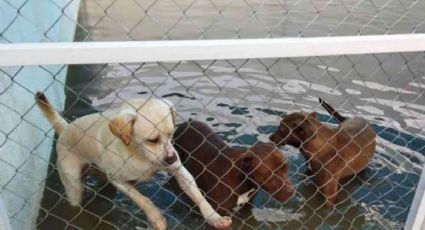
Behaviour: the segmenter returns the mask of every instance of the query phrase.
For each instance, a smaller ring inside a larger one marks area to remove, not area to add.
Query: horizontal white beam
[[[226,59],[268,58],[287,57],[322,56],[333,55],[402,52],[425,51],[425,34],[405,34],[399,35],[354,36],[336,37],[292,38],[260,39],[200,40],[163,41],[91,42],[51,43],[26,43],[0,44],[0,66],[35,65],[60,64],[79,64],[112,63],[148,62],[163,61],[202,60]]]

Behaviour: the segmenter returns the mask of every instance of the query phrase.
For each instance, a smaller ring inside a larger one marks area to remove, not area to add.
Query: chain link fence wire
[[[232,146],[248,146],[267,141],[269,136],[276,130],[282,115],[298,111],[317,111],[319,120],[326,123],[336,124],[317,101],[320,96],[346,116],[362,116],[370,122],[378,135],[375,156],[366,170],[344,181],[338,196],[339,204],[334,208],[323,208],[323,200],[317,187],[305,173],[309,163],[294,147],[280,147],[288,161],[288,173],[295,190],[294,196],[284,204],[274,201],[264,191],[260,191],[252,202],[252,209],[233,216],[233,229],[403,229],[422,168],[425,151],[425,72],[423,52],[401,53],[295,58],[198,61],[91,65],[51,66],[0,68],[1,95],[0,106],[3,114],[11,114],[15,119],[9,123],[2,123],[0,145],[2,149],[16,149],[28,153],[23,161],[10,162],[0,159],[3,168],[14,172],[1,180],[1,195],[15,198],[23,204],[7,212],[12,222],[28,223],[25,208],[35,197],[20,191],[44,190],[35,229],[143,229],[148,227],[145,214],[128,198],[120,192],[110,197],[97,193],[105,185],[95,176],[89,174],[86,178],[84,200],[80,208],[70,208],[56,170],[56,152],[46,156],[47,149],[42,146],[55,139],[51,127],[39,123],[36,118],[41,116],[33,101],[11,100],[4,99],[13,92],[32,96],[39,89],[49,96],[56,93],[55,88],[64,89],[66,97],[63,114],[70,121],[84,115],[117,107],[122,103],[138,96],[165,98],[173,102],[178,112],[178,123],[192,119],[205,122]],[[56,17],[48,27],[42,28],[28,16],[26,10],[35,0],[18,1],[0,0],[1,10],[14,13],[12,17],[0,23],[0,42],[6,43],[14,42],[13,32],[15,23],[22,20],[34,31],[41,34],[45,41],[54,42],[58,40],[49,33],[63,20],[73,20],[77,27],[76,41],[150,40],[298,37],[413,33],[425,33],[425,5],[423,1],[374,0],[324,1],[299,0],[293,1],[236,1],[92,0],[81,1],[78,22],[73,19],[68,12],[73,0],[66,2],[50,0],[44,2],[53,6]],[[138,190],[152,199],[165,215],[170,229],[205,229],[205,223],[198,212],[166,174],[160,173],[150,180],[137,185]],[[49,165],[46,178],[24,170],[25,165],[40,162]],[[28,84],[19,76],[29,70],[35,76],[42,73],[51,76],[42,80],[45,84]],[[33,142],[21,138],[20,134],[26,130],[41,133],[44,137]],[[25,176],[29,180],[37,181],[37,187],[13,184],[15,176]],[[66,71],[68,76],[65,81],[58,77]],[[59,103],[56,108],[62,110]]]

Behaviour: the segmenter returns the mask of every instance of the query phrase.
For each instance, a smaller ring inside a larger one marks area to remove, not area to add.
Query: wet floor
[[[367,169],[358,175],[345,181],[340,199],[341,203],[334,209],[321,208],[322,198],[317,193],[317,188],[305,177],[306,161],[294,148],[282,148],[289,161],[289,174],[297,192],[291,200],[282,204],[272,201],[265,193],[260,193],[255,197],[253,210],[245,210],[234,217],[234,229],[401,229],[405,222],[419,177],[425,151],[425,58],[423,53],[342,56],[317,58],[265,59],[161,63],[91,65],[70,67],[67,82],[68,87],[65,116],[72,119],[85,114],[119,105],[121,101],[139,96],[153,95],[166,98],[176,105],[179,121],[194,119],[206,122],[232,145],[247,145],[267,141],[267,137],[276,129],[280,115],[295,111],[318,111],[320,121],[333,122],[316,101],[318,97],[323,98],[345,115],[361,115],[370,121],[379,135],[376,155]],[[360,30],[362,34],[381,34],[389,30],[383,24],[396,23],[390,29],[391,33],[412,31],[410,25],[424,19],[416,10],[425,9],[424,5],[417,4],[408,11],[409,19],[397,21],[403,13],[393,1],[381,9],[382,25],[374,21],[365,26],[371,19],[374,7],[361,2],[342,24],[340,5],[332,1],[323,9],[320,23],[308,25],[311,12],[307,6],[300,7],[303,1],[289,2],[284,9],[280,3],[252,3],[251,8],[258,9],[258,17],[272,25],[281,20],[283,10],[290,7],[289,21],[282,22],[268,31],[262,26],[238,3],[228,3],[222,10],[223,23],[214,13],[218,9],[200,1],[195,1],[187,12],[193,22],[184,19],[166,34],[167,28],[182,15],[173,1],[136,1],[145,6],[154,3],[149,9],[145,19],[141,21],[133,1],[120,1],[111,5],[106,1],[83,1],[79,20],[91,35],[85,40],[177,39],[285,36],[317,36],[329,34],[329,28],[337,35],[357,34]],[[98,186],[95,178],[89,178],[83,209],[69,207],[64,199],[63,189],[54,170],[50,169],[39,219],[38,229],[146,229],[145,216],[131,201],[120,193],[116,194],[112,203],[109,199],[93,195],[92,189]],[[202,219],[165,174],[157,174],[153,180],[138,186],[140,191],[151,198],[165,213],[170,227],[181,229],[205,228]],[[208,25],[215,21],[204,34],[192,28],[195,21],[199,25]],[[82,39],[87,34],[80,30],[78,39]],[[355,7],[354,2],[344,1],[347,6]],[[239,30],[229,29],[229,24],[233,27],[246,28]],[[324,2],[316,1],[318,5],[325,6]],[[123,33],[123,26],[131,33]]]

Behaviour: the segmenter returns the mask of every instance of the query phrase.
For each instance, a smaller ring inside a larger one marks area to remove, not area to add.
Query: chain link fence
[[[84,200],[80,208],[70,208],[55,166],[56,154],[46,155],[49,149],[42,146],[55,139],[52,130],[41,117],[34,102],[20,98],[9,100],[13,92],[32,98],[36,91],[43,91],[48,96],[57,94],[57,88],[64,89],[63,115],[70,121],[84,115],[117,107],[124,102],[139,96],[150,96],[167,99],[176,106],[178,124],[191,119],[205,122],[231,146],[249,146],[268,141],[269,136],[277,129],[282,116],[297,111],[318,111],[318,120],[333,125],[337,124],[318,102],[320,96],[345,116],[361,116],[370,122],[378,136],[375,156],[364,171],[343,181],[338,197],[338,206],[327,208],[317,186],[305,172],[309,162],[296,148],[285,146],[280,148],[287,160],[289,179],[293,185],[295,192],[291,199],[282,203],[272,199],[261,189],[251,201],[252,209],[240,211],[233,216],[233,229],[403,229],[422,169],[425,150],[425,72],[423,52],[293,58],[193,61],[144,63],[123,63],[95,65],[45,66],[31,68],[27,66],[0,68],[1,95],[0,106],[3,114],[12,114],[13,122],[1,123],[1,155],[8,149],[25,152],[23,160],[10,161],[0,158],[1,166],[13,171],[1,181],[1,195],[18,199],[20,205],[7,211],[13,225],[30,223],[25,208],[35,199],[36,189],[43,189],[43,194],[35,225],[36,229],[143,229],[149,226],[145,215],[131,200],[121,193],[109,196],[97,193],[106,185],[94,175],[88,175],[85,182]],[[421,1],[382,1],[366,0],[312,1],[308,0],[284,1],[227,1],[99,0],[81,1],[77,22],[69,9],[76,1],[43,1],[52,7],[53,18],[42,28],[26,13],[35,0],[17,1],[0,0],[0,9],[14,14],[0,24],[0,41],[6,43],[15,42],[14,27],[20,20],[43,38],[39,41],[57,42],[58,38],[52,34],[64,20],[74,23],[77,29],[75,41],[151,40],[300,37],[413,33],[425,33],[425,3]],[[137,184],[138,190],[150,198],[163,211],[170,229],[207,228],[204,220],[167,174],[158,173],[150,181]],[[39,163],[48,165],[46,177],[27,170],[25,165]],[[21,74],[30,71],[33,76],[48,75],[34,84],[24,80]],[[13,184],[16,176],[24,176],[30,181],[37,181],[36,185]],[[41,134],[42,138],[24,139],[21,135],[28,130]],[[62,102],[54,105],[60,112]],[[60,76],[67,72],[66,80]]]

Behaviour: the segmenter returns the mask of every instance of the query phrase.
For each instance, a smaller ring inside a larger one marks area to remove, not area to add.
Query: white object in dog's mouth
[[[283,222],[293,220],[298,220],[304,216],[303,214],[299,213],[295,213],[290,209],[282,209],[264,208],[258,209],[260,208],[255,208],[251,211],[254,217],[257,221],[279,222]]]
[[[255,189],[251,189],[243,194],[238,196],[237,203],[235,207],[233,209],[235,212],[239,210],[240,210],[240,208],[250,200],[255,191]]]

